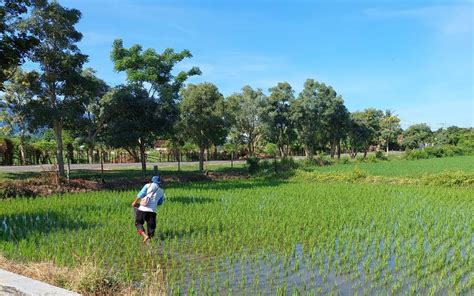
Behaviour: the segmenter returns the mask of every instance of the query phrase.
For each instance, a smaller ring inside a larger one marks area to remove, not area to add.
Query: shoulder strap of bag
[[[157,185],[155,189],[151,191],[149,191],[151,192],[147,194],[147,197],[150,198],[157,192],[160,187]],[[152,185],[151,183],[150,186]]]
[[[146,206],[148,203],[151,197],[156,193],[159,188],[159,186],[157,186],[157,188],[153,190],[146,194],[147,195],[143,198],[142,199],[140,203],[141,205]],[[151,183],[149,186],[150,186],[153,184]],[[148,192],[148,187],[147,190]]]

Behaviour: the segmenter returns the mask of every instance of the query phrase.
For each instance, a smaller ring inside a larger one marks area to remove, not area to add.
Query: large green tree
[[[0,4],[0,90],[4,90],[4,86],[3,83],[14,75],[16,68],[21,65],[32,48],[38,44],[38,39],[21,28],[21,24],[28,11],[32,1],[26,0],[2,0]]]
[[[390,143],[396,140],[398,135],[400,135],[402,131],[400,125],[400,119],[389,110],[386,110],[383,116],[380,121],[380,136],[382,141],[385,145],[386,149],[386,155],[389,156],[389,147]]]
[[[366,158],[368,152],[371,145],[377,145],[378,141],[380,137],[380,129],[381,131],[380,122],[384,115],[383,111],[372,108],[368,108],[361,112],[355,112],[351,114],[351,119],[352,121],[351,134],[360,138],[352,140],[356,142],[362,144],[362,149],[364,153],[364,158]]]
[[[227,123],[225,119],[225,115],[224,106],[225,104],[223,95],[219,92],[216,86],[210,83],[202,83],[197,85],[189,84],[182,92],[182,101],[180,105],[182,125],[187,136],[192,142],[198,146],[200,150],[199,157],[199,168],[202,172],[204,168],[204,151],[213,144],[215,145],[224,144],[227,133]]]
[[[117,148],[124,148],[137,161],[141,161],[143,174],[146,170],[146,157],[145,152],[147,147],[153,143],[154,135],[159,129],[159,124],[155,117],[155,111],[157,107],[157,103],[140,87],[132,85],[120,86],[112,90],[104,96],[103,104],[108,106],[103,111],[102,117],[105,123],[104,136],[105,142],[110,146]],[[137,145],[139,149],[138,154],[136,151]]]
[[[125,72],[127,75],[127,80],[130,85],[141,88],[148,98],[153,99],[156,103],[153,117],[155,128],[152,133],[156,136],[163,138],[173,138],[174,127],[179,117],[179,110],[177,105],[180,99],[179,94],[180,89],[184,86],[185,81],[191,76],[200,75],[201,71],[196,66],[187,71],[181,71],[176,74],[173,71],[176,65],[185,59],[193,57],[188,49],[178,52],[168,48],[161,53],[157,53],[154,49],[149,49],[143,50],[140,45],[134,45],[128,49],[124,48],[122,39],[118,39],[114,41],[111,54],[111,58],[114,64],[114,69],[119,72]],[[141,147],[143,143],[135,143]],[[142,158],[142,166],[146,164]]]
[[[37,99],[30,106],[31,114],[34,119],[30,122],[34,126],[48,126],[54,130],[56,141],[56,157],[60,177],[65,175],[64,166],[62,133],[65,126],[83,114],[80,102],[75,92],[77,85],[81,83],[81,76],[82,66],[88,57],[82,54],[76,44],[82,39],[82,34],[74,28],[81,16],[80,10],[64,8],[58,2],[36,1],[30,17],[26,23],[28,30],[42,42],[32,51],[31,60],[39,65],[41,72],[39,78],[41,89]]]
[[[14,75],[5,86],[5,95],[0,99],[1,105],[3,105],[4,116],[3,121],[11,132],[16,128],[18,129],[19,148],[20,156],[20,163],[25,166],[26,162],[25,139],[28,128],[28,117],[27,119],[28,106],[39,91],[40,86],[38,81],[39,73],[34,71],[30,72],[24,72],[20,69],[17,69]]]
[[[419,124],[415,124],[408,127],[403,133],[403,137],[402,144],[407,148],[413,149],[418,148],[422,148],[432,141],[432,132],[429,126],[423,122]]]
[[[243,86],[242,92],[233,94],[227,98],[227,111],[230,122],[234,131],[240,133],[241,138],[244,140],[250,156],[254,155],[256,147],[256,144],[261,137],[263,132],[262,118],[262,114],[265,101],[265,96],[260,89],[255,90],[248,86]]]
[[[360,151],[364,151],[369,144],[371,136],[371,129],[367,125],[362,112],[356,112],[350,114],[348,129],[348,135],[347,139],[348,145],[350,149],[349,153],[351,158],[355,158]]]
[[[93,162],[93,152],[97,140],[105,126],[105,110],[108,106],[103,99],[104,95],[108,92],[109,88],[107,84],[102,80],[96,77],[94,69],[88,68],[82,72],[83,81],[77,88],[77,95],[80,99],[84,112],[83,116],[77,118],[75,123],[71,127],[74,136],[78,138],[79,142],[87,147],[88,160],[89,164]]]
[[[437,130],[437,131],[433,133],[433,139],[435,143],[435,144],[444,145],[449,144],[447,145],[452,145],[457,146],[459,143],[461,139],[466,132],[467,129],[462,128],[455,126],[450,126],[447,128],[441,128]]]
[[[281,157],[287,156],[289,151],[289,146],[291,142],[295,137],[294,124],[292,120],[291,111],[290,107],[294,100],[294,92],[290,84],[286,82],[282,82],[269,89],[270,94],[266,99],[263,107],[262,120],[265,138],[272,143],[276,144],[278,148],[278,151]]]
[[[318,95],[318,89],[319,83],[312,79],[307,79],[304,84],[304,87],[297,98],[292,105],[292,116],[293,120],[296,124],[296,128],[299,140],[303,144],[306,156],[310,160],[313,158],[316,145],[318,144],[318,135],[320,124],[319,112],[317,103]]]
[[[349,113],[342,98],[332,87],[325,84],[316,82],[317,97],[316,102],[316,106],[319,119],[318,134],[318,138],[321,139],[322,144],[329,143],[330,151],[330,156],[333,158],[337,149],[338,158],[340,158],[341,150],[341,141],[347,134],[349,122]]]

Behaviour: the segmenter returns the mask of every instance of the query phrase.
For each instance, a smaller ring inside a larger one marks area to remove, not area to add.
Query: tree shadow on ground
[[[199,181],[180,184],[179,183],[166,185],[167,187],[172,188],[194,188],[216,190],[248,189],[260,188],[269,187],[274,187],[282,185],[288,183],[288,179],[295,175],[295,170],[279,173],[270,172],[268,173],[260,173],[250,178],[240,179],[223,180],[213,181]]]
[[[194,171],[160,171],[162,178],[162,188],[178,188],[191,189],[195,188],[213,190],[251,189],[262,187],[275,187],[286,183],[288,178],[295,174],[295,170],[276,172],[272,166],[259,171],[255,174],[250,176],[246,173],[247,168],[220,168],[207,174],[202,172]],[[81,186],[80,191],[94,191],[98,190],[115,191],[119,191],[140,190],[142,186],[150,181],[152,172],[148,172],[144,177],[140,170],[114,170],[104,171],[103,182],[101,172],[92,170],[76,170],[71,176],[71,181],[63,184],[66,189],[60,190],[62,188],[52,189],[50,194],[58,193],[60,194],[75,190],[67,190],[70,183],[79,182]],[[39,177],[37,182],[35,179],[31,185],[33,189],[47,181],[41,178],[42,173],[22,172],[18,173],[8,173],[4,175],[7,178],[18,180]],[[15,180],[8,180],[4,183],[12,182],[15,183]],[[84,181],[76,178],[81,178],[88,181]],[[40,191],[39,195],[43,195]]]
[[[232,168],[230,167],[219,167],[217,168],[212,168],[212,170],[211,171],[223,173],[236,174],[243,174],[248,172],[248,169],[245,167],[236,167]]]
[[[47,235],[50,233],[61,231],[62,232],[71,232],[90,228],[95,226],[93,224],[80,221],[59,212],[51,211],[41,211],[43,212],[22,213],[3,215],[0,216],[0,241],[13,242],[18,242],[22,240],[27,239],[32,236],[37,236],[39,237]]]
[[[23,180],[27,179],[36,178],[40,176],[41,174],[41,172],[9,172],[7,173],[1,173],[1,177],[0,179],[15,180]]]

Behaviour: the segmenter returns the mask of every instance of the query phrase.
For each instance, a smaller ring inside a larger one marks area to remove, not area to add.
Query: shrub
[[[367,173],[359,168],[360,167],[355,167],[353,171],[351,172],[350,176],[350,180],[353,181],[366,178],[367,177]]]
[[[349,164],[350,162],[350,158],[348,157],[342,157],[339,159],[339,163],[342,164]]]
[[[377,162],[377,158],[376,155],[369,155],[367,158],[367,162],[371,162],[373,163]]]
[[[385,156],[383,151],[377,151],[375,155],[376,159],[381,160],[387,160],[389,159]]]
[[[260,159],[256,157],[248,157],[246,161],[247,163],[249,173],[254,173],[258,171],[260,167]]]
[[[455,146],[451,145],[444,145],[446,146],[427,147],[422,150],[407,150],[405,155],[407,159],[417,159],[438,158],[459,155],[469,154],[469,152],[460,147]]]
[[[474,185],[474,173],[471,173],[459,171],[450,172],[448,171],[443,173],[435,174],[426,174],[421,177],[421,183],[427,185],[432,185],[453,186],[470,186]]]
[[[406,158],[409,159],[413,160],[418,159],[425,159],[429,158],[429,157],[428,153],[424,150],[407,150],[406,153]]]
[[[253,157],[249,157],[247,160],[248,169],[249,173],[254,174],[259,172],[265,174],[272,172],[287,172],[297,168],[298,166],[292,158],[285,157],[280,160],[261,160],[257,158]]]
[[[427,158],[437,157],[438,158],[445,156],[444,154],[444,150],[440,147],[426,147],[424,150],[426,153],[428,157]]]
[[[285,157],[281,159],[277,164],[278,171],[288,171],[294,169],[296,169],[298,166],[293,159],[294,158],[287,157]]]
[[[331,161],[324,159],[322,155],[319,154],[315,156],[311,161],[307,161],[307,164],[311,165],[322,166],[326,166],[331,164]]]
[[[267,173],[273,169],[272,167],[272,163],[269,160],[265,159],[258,162],[256,171],[253,172],[260,171],[264,173]]]

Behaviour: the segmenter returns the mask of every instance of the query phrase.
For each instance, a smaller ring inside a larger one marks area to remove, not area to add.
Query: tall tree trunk
[[[330,157],[333,158],[334,158],[335,154],[336,146],[336,140],[334,139],[332,139],[330,145]]]
[[[55,134],[57,146],[56,147],[56,157],[58,169],[58,172],[60,177],[65,177],[64,163],[63,154],[62,130],[62,124],[59,120],[54,120],[53,125],[53,129]]]
[[[132,158],[133,158],[134,162],[140,162],[140,159],[138,155],[135,150],[128,148],[124,148],[129,154]],[[128,162],[127,158],[126,160],[123,154],[121,152],[121,163],[124,162]]]
[[[146,159],[145,148],[145,144],[143,139],[139,138],[140,157],[142,172],[144,174],[146,174]]]
[[[181,159],[181,154],[179,149],[177,149],[177,157],[178,167],[178,171],[182,170],[181,169],[180,167]]]
[[[365,148],[364,149],[364,160],[366,158],[368,151],[369,148],[367,147]]]
[[[207,176],[208,174],[208,164],[210,160],[210,156],[211,154],[209,149],[211,148],[206,148],[205,153],[205,161],[204,168]]]
[[[253,156],[252,145],[252,144],[249,140],[248,145],[248,156]]]
[[[35,164],[39,165],[40,163],[41,165],[41,151],[37,150],[36,149],[34,153],[35,159]]]
[[[205,148],[204,147],[200,147],[199,160],[199,169],[200,171],[204,171],[204,152]]]
[[[104,153],[102,150],[100,154],[101,171],[101,182],[104,183],[105,183],[104,176]]]
[[[389,154],[389,139],[387,139],[386,144],[386,155],[388,158]]]
[[[70,179],[70,167],[71,161],[69,152],[69,148],[66,155],[67,163],[67,167],[66,174],[68,183]]]
[[[340,139],[337,143],[337,158],[340,159],[341,155],[341,146]]]
[[[22,129],[20,130],[19,139],[19,143],[20,157],[20,161],[21,165],[26,165],[26,156],[24,144],[25,140],[23,139],[25,138],[24,133],[25,133],[24,129]]]
[[[355,158],[357,155],[357,151],[353,148],[351,148],[350,152],[350,156],[351,158]]]
[[[74,149],[73,145],[69,143],[66,148],[67,150],[67,155],[69,163],[67,164],[71,163],[73,164],[75,163],[74,154]]]
[[[88,163],[91,164],[93,163],[93,159],[94,147],[92,144],[88,144],[87,152],[88,156]]]
[[[314,155],[314,149],[313,147],[309,145],[305,145],[304,150],[305,148],[305,153],[306,157],[308,160],[312,160]]]

